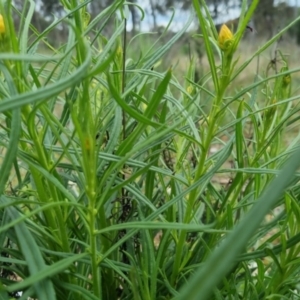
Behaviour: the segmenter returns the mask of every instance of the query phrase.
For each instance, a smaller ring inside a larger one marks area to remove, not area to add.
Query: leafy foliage
[[[189,19],[184,28],[163,45],[155,44],[138,54],[130,49],[132,41],[126,42],[126,23],[123,17],[124,1],[115,1],[90,22],[87,13],[87,2],[60,1],[67,14],[40,33],[31,25],[35,2],[29,0],[24,3],[30,8],[22,13],[22,30],[16,34],[11,16],[12,4],[1,7],[6,29],[5,38],[1,40],[1,71],[0,96],[2,159],[0,177],[0,197],[1,299],[12,297],[47,299],[183,299],[226,299],[230,298],[253,299],[275,298],[279,295],[288,299],[296,299],[298,291],[299,259],[299,190],[297,169],[300,163],[298,134],[288,146],[283,143],[284,134],[299,122],[299,107],[291,91],[292,75],[300,69],[290,69],[284,56],[278,51],[284,66],[272,75],[256,77],[252,85],[228,95],[228,88],[249,63],[280,37],[296,20],[278,34],[238,67],[235,52],[258,1],[253,1],[248,9],[244,0],[238,30],[230,36],[230,43],[223,50],[218,47],[218,36],[204,1],[193,3],[200,23],[211,72],[195,83],[195,61],[191,59],[183,82],[179,82],[171,69],[160,72],[153,68],[186,31],[193,19]],[[68,41],[58,49],[53,48],[45,38],[58,25],[68,19]],[[104,36],[105,25],[118,13],[112,36]],[[29,32],[34,32],[36,36],[28,41]],[[216,55],[220,57],[221,65],[216,65]]]

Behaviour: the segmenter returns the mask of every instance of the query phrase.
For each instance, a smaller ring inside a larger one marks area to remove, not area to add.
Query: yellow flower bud
[[[0,52],[9,52],[10,50],[10,45],[7,32],[7,29],[5,25],[4,18],[2,14],[0,14]]]
[[[233,34],[229,28],[228,28],[226,24],[223,24],[220,30],[218,39],[218,43],[221,50],[225,51],[229,50],[231,46],[234,39]]]
[[[0,34],[5,34],[5,26],[3,17],[0,13]]]

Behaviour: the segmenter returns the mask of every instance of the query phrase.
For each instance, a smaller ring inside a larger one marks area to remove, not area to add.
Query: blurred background
[[[179,31],[193,10],[192,0],[131,0],[130,2],[136,5],[129,5],[127,14],[128,22],[128,30],[133,33],[139,32],[163,30],[169,22],[174,12],[174,18],[169,31]],[[257,35],[270,37],[277,31],[299,15],[300,0],[260,0],[259,4],[254,17],[250,25],[254,29]],[[35,0],[36,5],[34,17],[32,21],[33,25],[41,32],[55,19],[63,16],[65,12],[59,0]],[[240,13],[240,9],[242,0],[207,0],[206,2],[214,19],[217,26],[225,22],[236,22]],[[88,6],[91,20],[107,7],[115,1],[113,0],[92,0]],[[57,30],[54,41],[58,42],[64,39],[64,29],[61,25]],[[300,43],[300,22],[297,28],[289,33]],[[21,0],[14,0],[15,6],[20,10],[27,9],[23,6],[26,1]],[[142,14],[138,6],[144,10],[146,16],[141,20]],[[114,20],[112,19],[106,30],[109,30],[109,26],[114,26]],[[197,23],[189,30],[197,30]],[[18,24],[18,15],[15,19]]]
[[[151,52],[151,47],[158,47],[163,44],[181,29],[193,11],[192,0],[131,0],[132,5],[128,5],[125,12],[127,20],[127,36],[130,46],[127,52],[127,56],[132,58],[139,57],[141,53]],[[238,50],[239,61],[243,62],[248,58],[260,47],[299,15],[300,7],[300,0],[260,0],[259,4],[253,18],[249,24],[250,29],[244,34],[244,38]],[[208,67],[203,42],[196,34],[202,32],[196,18],[188,30],[158,65],[153,66],[161,71],[165,70],[171,66],[179,79],[184,77],[189,63],[193,57],[197,65],[196,82],[208,71]],[[276,50],[280,49],[287,59],[291,68],[297,67],[300,53],[300,22],[298,22],[285,33],[276,44],[269,48],[260,56],[259,61],[254,61],[249,66],[248,72],[242,74],[236,80],[235,89],[252,81],[255,74],[268,72],[271,62],[278,63],[280,69],[280,62],[276,56]],[[226,23],[234,31],[238,21],[242,0],[206,0],[208,7],[218,30],[221,24]],[[59,0],[36,0],[35,12],[32,23],[40,33],[55,20],[63,17],[66,13]],[[66,19],[47,35],[47,43],[56,47],[65,44],[68,34],[68,25]],[[90,21],[106,8],[115,1],[112,0],[92,0],[88,5]],[[101,34],[109,38],[116,28],[115,17],[110,17]],[[14,0],[16,8],[22,12],[29,8],[24,6],[27,1],[19,0]],[[18,28],[19,16],[17,12],[14,17]],[[145,14],[142,21],[141,7]],[[293,77],[298,85],[297,75]],[[132,36],[139,35],[131,42]],[[102,48],[100,40],[98,48]]]

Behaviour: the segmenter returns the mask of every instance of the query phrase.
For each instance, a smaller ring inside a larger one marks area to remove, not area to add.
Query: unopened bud
[[[226,24],[223,24],[220,30],[218,39],[218,43],[221,50],[225,51],[229,50],[231,46],[234,39],[233,33],[231,31],[227,26]]]

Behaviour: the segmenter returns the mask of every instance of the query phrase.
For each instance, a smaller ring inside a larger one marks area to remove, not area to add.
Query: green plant
[[[254,83],[231,95],[227,95],[228,88],[247,65],[284,33],[295,21],[281,31],[238,67],[234,54],[258,1],[253,1],[248,10],[244,0],[237,33],[217,34],[204,1],[193,1],[200,24],[211,71],[201,79],[201,85],[194,82],[195,64],[192,58],[183,83],[176,79],[171,69],[159,72],[153,68],[186,31],[194,17],[165,44],[156,44],[134,60],[130,57],[132,41],[126,42],[124,8],[128,3],[116,1],[89,23],[87,2],[61,1],[67,13],[40,34],[30,25],[35,2],[27,0],[21,16],[21,32],[15,33],[11,12],[13,7],[10,0],[0,7],[4,19],[5,33],[1,41],[0,66],[2,79],[0,85],[1,138],[0,143],[4,150],[0,176],[0,193],[1,298],[8,299],[18,291],[24,292],[20,298],[55,299],[182,299],[187,296],[191,299],[275,299],[279,297],[293,299],[298,292],[299,212],[299,193],[297,168],[299,164],[298,134],[289,145],[283,143],[283,135],[299,121],[299,108],[291,91],[291,76],[299,69],[289,69],[288,62],[282,54],[283,68],[277,73],[254,79]],[[66,21],[68,25],[68,36],[65,44],[55,50],[44,38],[58,25]],[[108,39],[102,32],[105,24],[118,13],[114,32]],[[281,211],[268,222],[262,220],[267,214],[272,215],[277,206]],[[216,66],[214,52],[221,57],[221,66]],[[36,38],[28,40],[29,32],[33,32]]]

